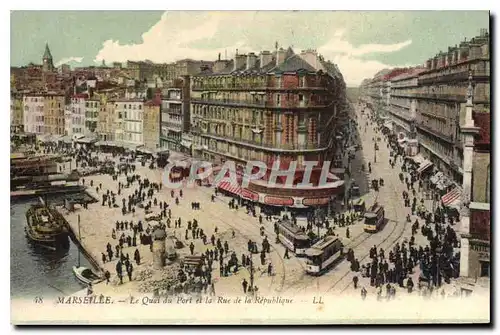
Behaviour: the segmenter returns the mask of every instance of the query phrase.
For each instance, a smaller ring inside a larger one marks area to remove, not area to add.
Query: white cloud
[[[374,60],[368,60],[357,58],[360,56],[375,53],[389,53],[398,51],[410,45],[413,41],[409,40],[401,43],[391,44],[367,44],[356,47],[343,38],[344,34],[342,30],[338,30],[333,33],[332,39],[317,50],[326,58],[337,64],[344,77],[347,86],[356,86],[360,84],[363,79],[372,77],[380,70],[387,68],[395,67],[394,65],[390,65]],[[398,65],[404,67],[409,65]]]
[[[192,12],[165,12],[160,20],[142,35],[142,42],[135,44],[123,44],[119,41],[111,40],[105,41],[93,62],[100,62],[104,59],[107,63],[114,61],[124,62],[128,60],[150,60],[154,62],[170,62],[185,58],[212,60],[216,59],[218,53],[224,54],[228,50],[230,58],[236,48],[241,52],[254,51],[249,45],[256,47],[254,39],[244,32],[252,32],[254,37],[259,30],[269,45],[274,45],[273,26],[276,17],[263,15],[256,16],[255,12]],[[355,46],[345,39],[344,30],[331,27],[323,27],[324,31],[331,31],[331,39],[322,46],[317,48],[324,57],[336,63],[340,69],[348,86],[355,86],[360,84],[363,79],[371,77],[377,72],[385,68],[395,67],[378,61],[359,58],[374,53],[389,53],[398,51],[410,45],[411,40],[393,44],[368,44]],[[209,48],[193,47],[194,42],[210,42],[220,38],[221,32],[238,42],[218,48]],[[236,31],[244,31],[235,37]]]
[[[95,59],[97,63],[104,59],[107,62],[112,61],[143,60],[147,59],[156,62],[170,62],[184,58],[188,58],[210,60],[216,59],[218,52],[223,53],[227,50],[233,50],[238,49],[244,52],[249,50],[243,39],[233,45],[215,49],[205,49],[189,47],[188,45],[193,42],[211,39],[217,32],[221,22],[226,23],[232,19],[227,13],[221,12],[216,12],[201,14],[198,15],[198,20],[193,20],[193,17],[181,12],[172,13],[166,12],[161,18],[159,22],[152,26],[150,30],[142,35],[142,42],[138,44],[122,44],[118,41],[108,40],[103,43],[103,47],[98,53]],[[181,26],[185,26],[183,30]]]
[[[55,67],[59,67],[61,65],[66,64],[70,62],[82,63],[80,62],[82,62],[84,58],[82,57],[65,57],[67,58],[63,58],[56,63],[55,66]]]

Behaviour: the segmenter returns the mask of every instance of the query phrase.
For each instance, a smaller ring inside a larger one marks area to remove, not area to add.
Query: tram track
[[[401,238],[406,231],[409,222],[404,218],[401,232],[396,236],[385,250],[390,250]],[[399,212],[394,204],[394,202],[390,202],[392,208],[396,218],[397,223],[400,219]],[[392,182],[391,185],[391,189],[395,196],[395,199],[397,199],[399,194],[395,188],[394,184]],[[352,284],[352,282],[348,282],[350,283],[342,289],[341,292],[345,292]],[[386,241],[382,241],[377,247],[383,243],[387,242]],[[398,226],[397,224],[395,228]]]
[[[400,240],[406,230],[408,223],[405,219],[403,224],[398,224],[400,218],[397,210],[393,202],[389,201],[391,207],[395,216],[395,220],[390,220],[386,223],[395,222],[394,226],[388,235],[381,241],[374,245],[378,248],[382,246],[385,243],[391,238],[389,246],[385,250],[389,249]],[[351,273],[350,269],[342,276],[331,286],[325,292],[331,292],[335,288]],[[395,199],[398,199],[398,194],[393,183],[391,183],[391,191],[396,195]],[[339,292],[343,293],[350,287],[352,283],[350,280],[347,285]],[[364,260],[369,256],[369,252],[367,253],[365,252],[363,256],[359,261],[360,263]],[[365,241],[369,239],[370,236],[375,236],[377,235],[373,234],[368,237],[360,242],[357,246],[361,245]],[[396,232],[398,227],[402,227],[401,231],[397,233]],[[397,234],[398,235],[394,236],[395,232]]]
[[[284,285],[286,278],[286,268],[284,260],[280,253],[274,245],[273,246],[270,241],[270,247],[276,254],[278,256],[279,262],[281,265],[283,275],[279,284],[279,288],[275,291],[281,291]],[[249,222],[254,226],[258,228],[260,233],[260,228],[264,226],[264,231],[268,237],[272,237],[272,235],[276,235],[274,231],[270,231],[265,225],[261,225],[253,220],[249,219],[248,221],[249,217],[241,217],[239,210],[236,214],[239,218]],[[233,224],[229,223],[229,222],[218,217],[217,220],[218,220],[229,226],[236,231],[245,238],[252,239],[247,233],[243,234],[241,230],[241,227],[237,227]],[[227,205],[223,199],[216,197],[215,200]],[[274,282],[276,276],[272,276],[271,281],[271,285],[270,283],[269,289],[271,288]],[[211,196],[207,190],[201,189],[207,196]],[[253,233],[249,234],[254,236],[258,234]]]

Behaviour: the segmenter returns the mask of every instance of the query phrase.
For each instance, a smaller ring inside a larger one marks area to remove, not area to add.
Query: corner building
[[[217,60],[211,70],[193,77],[191,81],[191,132],[193,136],[194,156],[220,165],[229,160],[234,160],[241,172],[247,161],[255,160],[265,162],[269,170],[262,180],[253,180],[246,189],[237,189],[221,185],[222,189],[258,203],[269,205],[303,208],[315,205],[326,205],[336,195],[343,191],[343,182],[332,177],[327,184],[317,187],[323,162],[329,159],[335,151],[334,135],[339,125],[336,121],[346,109],[345,82],[337,66],[326,60],[314,50],[303,51],[296,55],[290,47],[287,51],[281,48],[275,52],[263,51],[258,55],[251,53],[246,55],[236,54],[233,60]],[[294,176],[294,186],[303,180],[305,161],[320,161],[312,173],[310,180],[316,187],[305,189],[285,187],[285,177],[279,177],[277,187],[271,187],[265,183],[275,162],[279,162],[279,169],[283,171],[288,169],[292,161],[297,161],[297,169]]]

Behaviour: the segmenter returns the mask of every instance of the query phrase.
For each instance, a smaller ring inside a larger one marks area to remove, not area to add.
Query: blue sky
[[[157,62],[169,62],[184,58],[215,60],[219,52],[232,58],[237,48],[240,52],[267,50],[273,50],[276,40],[283,47],[293,46],[296,51],[310,48],[317,49],[325,58],[337,63],[348,85],[353,86],[384,68],[421,64],[436,53],[467,38],[477,35],[480,28],[489,28],[489,13],[485,11],[275,11],[240,11],[236,12],[204,11],[14,11],[11,15],[11,65],[18,66],[31,62],[40,63],[45,43],[49,43],[56,64],[87,65],[101,64],[103,58],[105,62],[148,59]]]

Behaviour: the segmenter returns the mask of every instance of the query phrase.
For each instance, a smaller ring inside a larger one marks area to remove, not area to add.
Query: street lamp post
[[[437,286],[440,287],[440,281],[441,277],[440,270],[440,266],[441,256],[442,248],[438,246],[436,249],[437,263],[437,276],[436,280],[437,282]]]
[[[254,279],[254,274],[253,259],[253,255],[254,254],[250,253],[250,289],[253,297],[254,295],[255,297]]]

